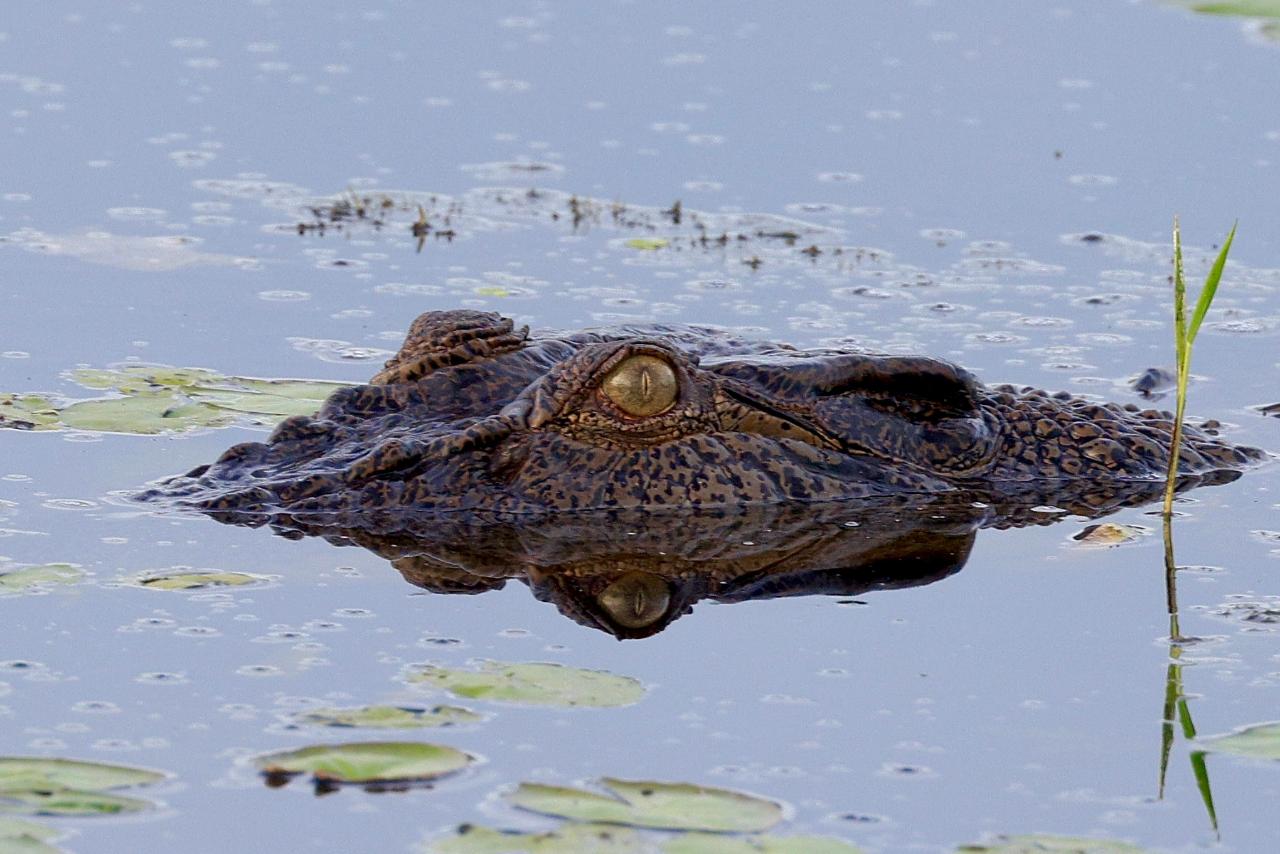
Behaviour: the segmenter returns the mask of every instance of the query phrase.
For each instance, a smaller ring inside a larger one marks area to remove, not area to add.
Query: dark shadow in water
[[[210,512],[218,521],[249,526],[267,525],[285,537],[319,536],[338,546],[361,546],[384,558],[410,583],[437,594],[477,594],[501,588],[514,578],[575,622],[627,640],[657,634],[703,599],[726,603],[804,595],[851,597],[868,592],[930,584],[962,569],[979,529],[1051,524],[1067,518],[1094,518],[1159,499],[1163,487],[1159,482],[1043,483],[1011,486],[999,502],[965,493],[897,496],[859,501],[757,505],[726,511],[575,513],[507,517],[468,512],[421,517],[370,512],[359,527],[327,525],[324,515],[298,516]],[[1183,488],[1235,479],[1237,472],[1186,480]]]

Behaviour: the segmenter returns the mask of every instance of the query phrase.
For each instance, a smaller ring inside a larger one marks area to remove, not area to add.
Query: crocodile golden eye
[[[662,618],[670,603],[670,593],[667,584],[661,579],[646,572],[634,571],[625,575],[605,588],[597,597],[597,602],[615,623],[628,628],[643,628]]]
[[[659,414],[671,408],[677,398],[678,384],[674,370],[668,362],[655,356],[641,354],[627,358],[611,370],[602,383],[602,389],[611,401],[628,414],[639,417],[646,417]]]

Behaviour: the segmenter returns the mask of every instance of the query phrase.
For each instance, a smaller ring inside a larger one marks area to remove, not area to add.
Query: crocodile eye
[[[643,628],[662,618],[670,603],[670,594],[667,584],[659,578],[648,573],[633,570],[605,588],[597,597],[598,603],[617,624],[629,628]]]
[[[668,362],[655,356],[640,354],[626,359],[613,368],[604,379],[601,388],[610,400],[630,416],[646,417],[659,414],[671,408],[677,398],[678,384],[674,370]]]

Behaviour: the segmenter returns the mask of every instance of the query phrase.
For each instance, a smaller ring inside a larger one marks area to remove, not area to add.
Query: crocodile
[[[943,359],[831,349],[802,349],[705,326],[659,325],[533,333],[494,312],[430,311],[415,319],[400,350],[368,383],[338,390],[314,416],[290,417],[266,441],[235,444],[214,462],[141,492],[141,500],[178,504],[228,520],[257,525],[279,518],[392,531],[414,519],[464,513],[517,517],[570,512],[632,510],[655,512],[789,502],[824,502],[908,494],[962,493],[979,502],[1051,495],[1066,488],[1080,501],[1116,482],[1155,484],[1167,475],[1173,422],[1171,413],[1011,385],[985,386],[966,370]],[[1260,449],[1234,444],[1219,436],[1220,423],[1208,421],[1186,428],[1177,466],[1182,488],[1231,478],[1269,456]]]

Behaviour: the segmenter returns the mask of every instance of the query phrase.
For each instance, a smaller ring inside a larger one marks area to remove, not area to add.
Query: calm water
[[[1194,279],[1234,218],[1242,225],[1225,284],[1197,351],[1191,410],[1230,423],[1236,441],[1280,449],[1280,424],[1249,407],[1280,401],[1280,121],[1273,107],[1280,51],[1234,20],[1193,16],[1172,5],[1122,2],[814,4],[801,16],[772,5],[502,3],[454,6],[260,2],[227,4],[29,3],[0,19],[0,390],[92,395],[64,378],[68,369],[138,360],[249,375],[365,380],[420,310],[463,306],[499,310],[531,325],[564,327],[650,320],[712,322],[806,345],[844,343],[953,358],[984,377],[1133,401],[1129,376],[1170,359],[1166,285],[1169,217],[1181,213]],[[792,805],[782,832],[836,835],[874,851],[948,850],[991,833],[1099,834],[1166,851],[1217,846],[1181,737],[1174,746],[1163,799],[1156,799],[1168,645],[1159,536],[1101,551],[1072,544],[1084,521],[979,534],[966,568],[933,585],[843,599],[817,596],[726,605],[704,602],[657,637],[621,643],[568,621],[518,583],[477,597],[423,594],[371,552],[186,519],[143,516],[107,502],[107,494],[192,467],[263,430],[237,427],[179,436],[0,432],[0,554],[19,564],[80,563],[89,580],[45,595],[0,598],[0,755],[49,755],[156,767],[174,778],[149,794],[165,807],[140,819],[55,820],[75,851],[403,850],[465,822],[524,829],[555,826],[502,805],[493,794],[524,780],[569,784],[608,775],[742,788]],[[244,757],[344,735],[284,728],[288,714],[313,706],[442,701],[396,680],[408,662],[557,661],[636,677],[651,687],[640,704],[616,710],[557,710],[480,704],[485,723],[407,735],[455,745],[487,761],[428,790],[393,796],[266,789]],[[1191,496],[1176,527],[1184,632],[1209,639],[1184,651],[1184,689],[1202,736],[1280,717],[1280,654],[1273,623],[1217,613],[1233,601],[1275,605],[1280,591],[1280,483],[1275,466]],[[1224,851],[1274,850],[1280,765],[1210,754],[1208,768]],[[269,574],[273,584],[244,591],[167,594],[118,582],[175,565]],[[387,225],[297,234],[316,199],[347,191],[394,199]],[[678,200],[729,230],[798,232],[796,245],[764,237],[703,249],[657,212]],[[453,237],[416,248],[408,225],[430,197],[454,197]],[[568,194],[627,208],[659,229],[567,221]],[[1130,508],[1111,518],[1156,529],[1148,511]],[[654,235],[672,242],[658,251],[627,244]]]

